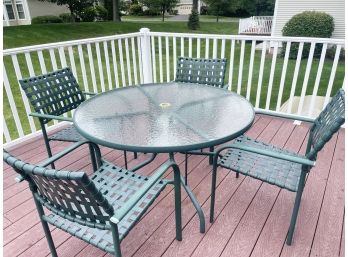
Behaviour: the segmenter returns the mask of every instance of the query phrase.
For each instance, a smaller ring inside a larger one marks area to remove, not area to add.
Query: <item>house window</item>
[[[15,19],[15,15],[11,1],[5,1],[5,5],[8,17],[9,20],[13,20]]]
[[[24,11],[23,4],[16,4],[17,11],[19,19],[25,19],[25,15]]]

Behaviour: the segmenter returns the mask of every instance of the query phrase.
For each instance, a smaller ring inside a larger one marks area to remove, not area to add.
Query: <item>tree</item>
[[[209,12],[210,12],[216,16],[216,22],[220,21],[219,20],[219,16],[220,16],[223,14],[224,10],[230,6],[232,1],[230,0],[204,0],[204,1],[209,7]]]
[[[80,15],[84,9],[89,7],[92,6],[93,6],[94,0],[41,0],[39,1],[43,1],[55,3],[58,5],[67,5],[74,20],[75,21]]]
[[[162,16],[162,21],[164,21],[164,15],[166,11],[169,11],[173,9],[180,1],[181,0],[139,0],[139,2],[150,9],[152,9],[161,12]]]
[[[116,22],[121,22],[120,13],[120,4],[119,0],[113,0],[113,21]]]
[[[198,7],[198,0],[192,0],[192,7],[193,5],[192,10],[198,12],[199,12]]]

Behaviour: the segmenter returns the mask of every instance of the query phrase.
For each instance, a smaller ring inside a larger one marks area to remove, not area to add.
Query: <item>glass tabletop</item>
[[[235,93],[222,89],[204,85],[172,82],[173,83],[151,84],[133,86],[112,90],[93,97],[81,104],[74,113],[74,125],[83,136],[95,143],[117,149],[140,152],[156,153],[177,152],[199,149],[217,145],[228,141],[244,133],[252,124],[255,115],[253,107],[246,99]]]

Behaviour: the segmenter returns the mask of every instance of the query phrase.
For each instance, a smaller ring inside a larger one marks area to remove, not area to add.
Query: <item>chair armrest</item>
[[[314,121],[314,119],[305,117],[299,117],[295,115],[291,114],[281,113],[273,111],[267,110],[269,111],[265,111],[261,109],[255,108],[255,114],[259,114],[266,115],[270,116],[283,118],[295,120],[299,120],[301,121],[313,123]]]
[[[73,122],[73,119],[72,118],[59,116],[53,115],[43,114],[35,112],[36,113],[30,113],[29,115],[34,117],[50,119],[59,120],[64,121]]]
[[[89,141],[85,140],[84,141],[80,141],[68,147],[64,150],[60,152],[45,160],[39,164],[38,165],[38,166],[45,167],[56,161],[66,155],[79,147],[84,144],[89,143]]]
[[[315,166],[315,161],[312,161],[306,158],[299,156],[294,156],[286,154],[276,152],[252,147],[237,143],[236,144],[230,145],[225,146],[217,150],[216,154],[218,154],[223,150],[229,148],[237,149],[262,155],[271,157],[284,160],[293,162],[309,166]]]
[[[20,183],[25,180],[23,176],[21,175],[17,175],[15,178],[16,183]]]
[[[111,223],[118,224],[129,212],[149,190],[153,187],[168,169],[175,165],[175,161],[169,160],[168,161],[158,168],[154,174],[149,177],[149,178],[143,186],[127,201],[125,205],[118,209],[110,219]]]
[[[83,91],[81,92],[85,95],[93,96],[98,94],[93,92],[92,92]]]

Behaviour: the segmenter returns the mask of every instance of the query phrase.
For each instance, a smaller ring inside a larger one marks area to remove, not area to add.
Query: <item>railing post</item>
[[[141,56],[142,60],[142,64],[141,71],[143,75],[143,83],[151,83],[153,82],[153,78],[152,74],[153,74],[152,70],[151,53],[151,43],[149,34],[150,30],[147,28],[141,28],[140,31],[141,34],[140,39]]]

